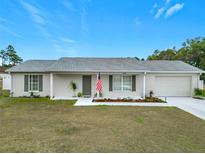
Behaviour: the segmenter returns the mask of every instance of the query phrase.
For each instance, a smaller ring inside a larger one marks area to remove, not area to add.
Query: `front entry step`
[[[82,97],[87,98],[91,98],[91,95],[85,95]]]

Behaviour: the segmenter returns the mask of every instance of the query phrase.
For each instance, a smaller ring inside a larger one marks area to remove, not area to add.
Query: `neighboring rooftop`
[[[139,61],[134,58],[86,58],[88,57],[82,58],[72,58],[64,57],[57,60],[29,60],[19,65],[13,67],[6,71],[11,72],[142,72],[147,71],[147,72],[151,71],[156,72],[164,71],[166,72],[170,71],[189,72],[202,72],[202,70],[180,61],[146,61]]]
[[[0,72],[1,74],[6,73],[8,73],[5,71],[11,67],[8,66],[0,66]]]

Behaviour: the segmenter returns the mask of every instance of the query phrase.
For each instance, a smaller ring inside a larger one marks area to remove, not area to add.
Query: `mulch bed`
[[[103,102],[115,102],[120,103],[118,102],[123,103],[123,102],[136,103],[145,103],[143,102],[150,103],[167,103],[163,100],[155,97],[148,97],[144,99],[108,99],[110,98],[106,99],[107,98],[103,99],[93,99],[93,102],[100,102],[98,103]]]

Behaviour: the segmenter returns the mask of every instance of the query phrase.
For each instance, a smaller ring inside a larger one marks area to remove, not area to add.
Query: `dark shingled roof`
[[[7,70],[9,72],[145,72],[143,71],[150,72],[184,72],[199,72],[197,73],[203,72],[202,70],[180,61],[163,61],[159,60],[155,61],[139,61],[134,58],[68,58],[64,57],[66,58],[61,58],[58,60],[29,60],[23,63],[13,67]]]

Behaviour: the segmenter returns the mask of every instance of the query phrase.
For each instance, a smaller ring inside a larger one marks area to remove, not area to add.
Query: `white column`
[[[144,72],[143,79],[143,97],[145,100],[146,90],[146,72]]]
[[[50,73],[50,99],[53,99],[53,73]]]

